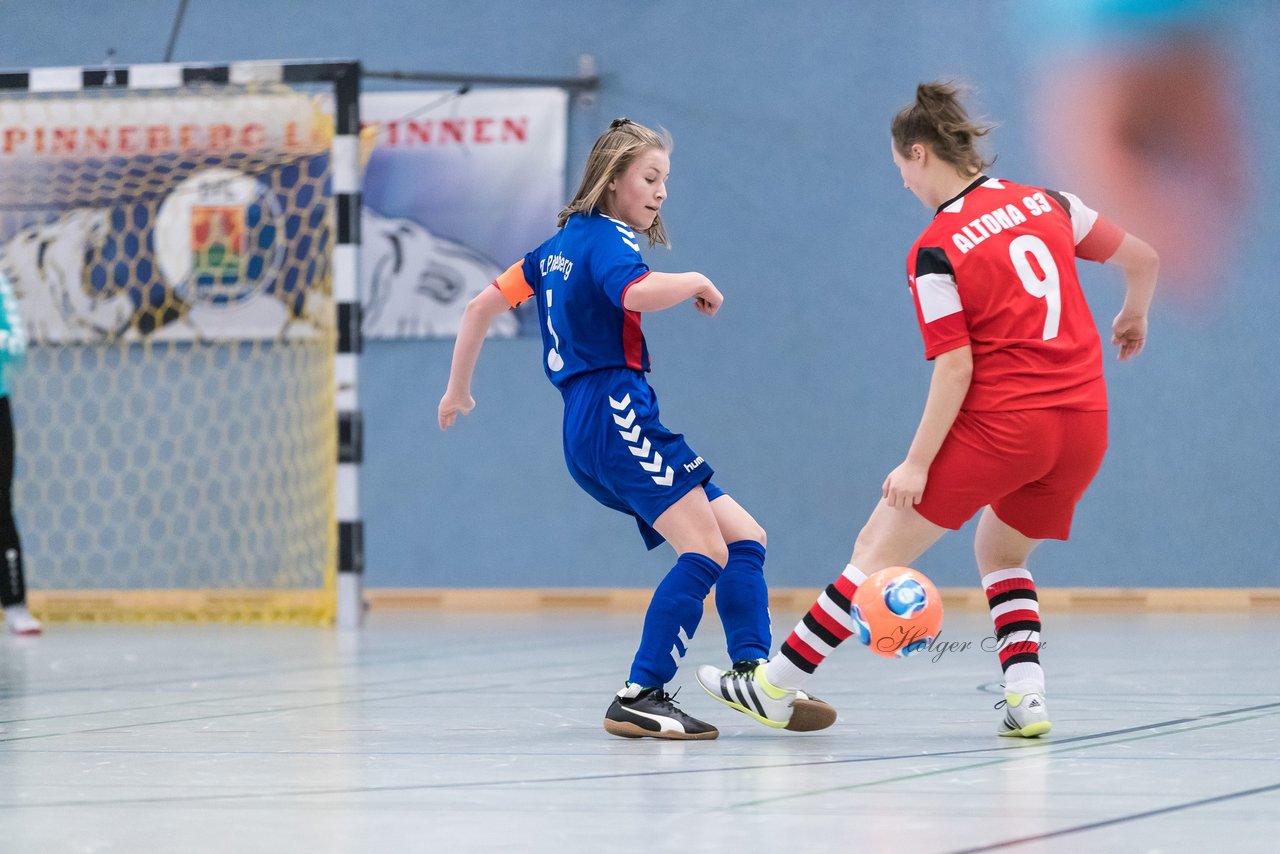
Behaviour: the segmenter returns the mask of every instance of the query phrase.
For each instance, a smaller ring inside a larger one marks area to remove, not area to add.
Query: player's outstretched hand
[[[706,284],[695,296],[695,308],[701,313],[710,317],[715,315],[723,303],[724,298],[720,291],[708,280]]]
[[[926,468],[904,461],[888,475],[882,486],[882,494],[888,505],[900,510],[912,507],[920,502],[927,482],[928,473]]]
[[[469,393],[456,393],[447,391],[440,401],[438,412],[439,425],[442,430],[446,430],[455,424],[459,414],[468,415],[475,407],[475,401]]]
[[[1147,335],[1148,320],[1145,313],[1134,313],[1122,311],[1115,319],[1113,323],[1113,343],[1119,347],[1119,360],[1128,360],[1142,351]]]

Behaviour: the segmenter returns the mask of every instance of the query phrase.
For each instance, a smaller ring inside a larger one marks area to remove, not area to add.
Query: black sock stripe
[[[721,692],[724,697],[731,702],[737,702],[739,705],[746,706],[746,699],[743,694],[736,674],[730,673],[724,673],[721,678]]]
[[[754,680],[743,679],[742,682],[746,683],[747,689],[751,696],[752,703],[757,713],[766,718],[763,706],[756,693],[754,685]]]
[[[1041,632],[1041,623],[1037,620],[1026,620],[1011,623],[1001,628],[997,629],[996,636],[997,640],[1002,640],[1009,635],[1016,632],[1025,631],[1030,631]]]
[[[1002,670],[1006,671],[1011,665],[1019,663],[1041,663],[1037,652],[1023,652],[1011,656],[1002,662]]]
[[[841,640],[835,636],[832,632],[820,623],[811,613],[807,613],[802,619],[802,623],[816,636],[829,646],[834,648],[840,645]]]
[[[784,642],[781,648],[781,652],[791,663],[804,672],[810,674],[814,673],[817,666],[807,660],[787,643]]]
[[[828,597],[841,609],[845,612],[851,611],[851,602],[838,590],[833,583],[827,587],[825,591]],[[820,605],[815,607],[821,607]]]
[[[1011,601],[1019,599],[1025,599],[1034,601],[1038,601],[1036,590],[1030,588],[1024,589],[1017,589],[1005,591],[988,598],[989,606],[993,608],[998,605]]]

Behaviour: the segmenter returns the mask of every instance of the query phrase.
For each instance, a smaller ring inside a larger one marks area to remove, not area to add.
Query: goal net
[[[33,612],[52,620],[136,619],[325,622],[334,614],[336,424],[333,371],[336,336],[331,281],[334,218],[329,161],[333,126],[310,95],[279,84],[205,85],[150,91],[101,89],[67,93],[0,94],[0,269],[12,284],[30,343],[25,366],[8,367],[17,439],[14,497]]]

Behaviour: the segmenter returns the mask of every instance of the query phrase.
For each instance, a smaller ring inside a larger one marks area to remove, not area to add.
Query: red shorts
[[[1001,520],[1030,539],[1068,539],[1074,509],[1100,467],[1107,445],[1107,412],[1058,409],[982,412],[961,411],[931,466],[922,500],[914,508],[930,522],[951,529],[959,529],[980,509],[989,505]]]

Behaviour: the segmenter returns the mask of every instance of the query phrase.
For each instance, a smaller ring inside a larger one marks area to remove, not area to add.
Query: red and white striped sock
[[[983,575],[983,582],[995,628],[996,647],[1005,677],[1006,690],[1018,693],[1033,691],[1043,692],[1045,679],[1039,656],[1041,626],[1037,594],[1032,576],[1026,568],[1010,568]]]
[[[867,576],[850,563],[837,580],[828,586],[781,646],[781,651],[766,664],[765,678],[774,686],[791,689],[801,688],[816,669],[835,648],[854,633],[855,627],[850,616],[851,600],[858,587],[866,581]]]

